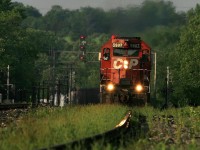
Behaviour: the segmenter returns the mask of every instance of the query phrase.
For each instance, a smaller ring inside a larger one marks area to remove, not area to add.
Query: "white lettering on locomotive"
[[[138,63],[138,59],[132,59],[130,60],[129,69],[130,69],[135,66],[137,66],[139,62]]]
[[[117,58],[119,59],[114,60],[113,65],[114,68],[116,69],[120,69],[122,67],[123,59]]]
[[[123,47],[122,43],[113,43],[113,47]]]
[[[131,48],[140,49],[141,45],[140,44],[132,43],[130,45]]]
[[[119,69],[122,68],[124,60],[120,58],[119,58],[115,60],[114,59],[113,66],[115,69]],[[130,69],[135,66],[137,66],[139,62],[138,59],[130,59],[129,68]]]

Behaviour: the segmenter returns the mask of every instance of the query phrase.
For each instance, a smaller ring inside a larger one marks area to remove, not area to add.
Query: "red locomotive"
[[[139,103],[146,104],[150,99],[150,83],[151,61],[151,48],[143,41],[138,37],[123,37],[113,36],[101,47],[100,62],[100,99],[102,103],[111,103],[115,102],[128,103]]]

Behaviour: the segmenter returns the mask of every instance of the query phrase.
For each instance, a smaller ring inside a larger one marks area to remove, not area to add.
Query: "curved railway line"
[[[0,111],[8,110],[13,109],[26,109],[31,106],[29,105],[31,104],[19,103],[17,104],[0,104]]]
[[[45,150],[50,149],[57,150],[74,149],[78,148],[78,147],[82,149],[82,148],[87,149],[92,149],[92,144],[99,141],[103,142],[102,144],[111,143],[115,143],[116,144],[121,142],[119,142],[122,137],[130,133],[130,121],[132,114],[132,112],[130,111],[128,111],[124,118],[120,121],[120,123],[115,126],[116,127],[111,130],[107,131],[103,133],[98,134],[91,137],[89,137],[82,139],[70,142],[71,143],[64,143],[59,145],[51,146],[53,147],[43,148],[39,150]]]
[[[176,132],[180,127],[179,123],[175,115],[161,115],[157,114],[153,116],[152,120],[154,123],[152,127],[153,128],[149,128],[146,118],[143,114],[138,113],[133,110],[134,113],[128,111],[122,120],[112,129],[103,133],[98,134],[91,137],[88,137],[67,143],[68,142],[57,145],[54,145],[50,147],[41,148],[41,150],[53,149],[57,150],[72,149],[92,149],[95,144],[102,144],[102,147],[105,147],[109,143],[111,146],[116,147],[123,143],[124,146],[127,146],[131,141],[136,140],[141,137],[147,135],[148,141],[154,143],[159,141],[156,140],[165,141],[167,146],[171,144],[177,144],[177,140],[174,136]],[[21,115],[29,111],[28,107],[23,107],[21,106],[17,109],[16,107],[7,105],[8,106],[7,110],[0,110],[0,127],[6,127],[8,123],[14,122],[19,120]],[[180,135],[181,135],[180,139],[183,144],[191,141],[192,137],[197,141],[199,141],[199,133],[192,133],[189,127],[181,127]],[[161,133],[164,137],[159,137]],[[65,132],[61,134],[66,134]]]

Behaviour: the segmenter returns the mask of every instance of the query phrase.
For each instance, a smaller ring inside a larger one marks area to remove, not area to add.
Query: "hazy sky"
[[[78,9],[81,7],[89,6],[94,7],[100,7],[106,10],[110,9],[108,8],[124,7],[128,5],[139,5],[145,0],[11,0],[21,2],[26,5],[30,5],[36,8],[43,14],[50,10],[52,5],[59,5],[63,7],[63,8],[74,9]],[[200,0],[169,0],[173,2],[177,9],[177,11],[186,11],[191,8],[196,6],[197,2],[198,3],[200,4]]]

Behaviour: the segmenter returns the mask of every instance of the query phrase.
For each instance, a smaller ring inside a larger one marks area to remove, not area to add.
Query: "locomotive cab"
[[[151,60],[150,58],[151,54],[151,50],[149,46],[143,41],[138,37],[116,37],[112,36],[110,40],[102,46],[101,50],[100,63],[100,92],[101,102],[106,103],[118,102],[125,103],[135,103],[136,101],[142,103],[148,103],[150,96],[150,80]]]

